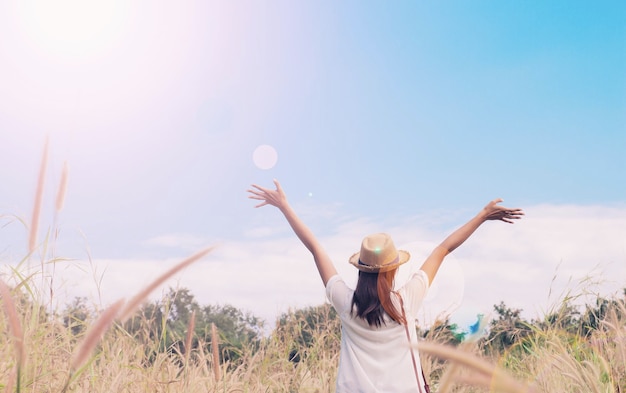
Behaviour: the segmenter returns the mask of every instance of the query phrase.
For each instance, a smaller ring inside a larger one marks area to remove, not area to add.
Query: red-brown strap
[[[404,321],[403,325],[404,325],[407,338],[410,348],[412,361],[415,375],[417,382],[418,388],[420,393],[422,393],[421,385],[419,379],[419,374],[418,374],[416,361],[412,345],[411,344],[410,334],[408,328],[408,322],[404,308],[403,300],[401,296],[398,292],[394,292],[398,297],[400,301],[401,308],[402,314]],[[427,391],[429,390],[427,387]],[[423,375],[423,369],[422,372]],[[424,380],[425,383],[425,377]]]

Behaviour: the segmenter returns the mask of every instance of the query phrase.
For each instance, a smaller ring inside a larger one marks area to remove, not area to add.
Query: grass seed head
[[[49,141],[47,137],[44,146],[37,185],[35,196],[35,200],[31,220],[29,239],[29,251],[32,252],[36,247],[38,239],[38,233],[42,202],[43,200],[43,194],[45,182],[45,178],[47,169],[48,153],[48,147]]]
[[[63,209],[68,181],[69,167],[67,161],[64,163],[60,181],[59,186],[57,193],[56,203],[55,205],[57,214]]]
[[[2,299],[3,307],[9,323],[9,327],[15,343],[16,359],[18,367],[23,366],[25,353],[24,350],[23,333],[20,321],[8,285],[2,280],[0,280],[0,296]]]
[[[75,371],[87,361],[91,353],[115,319],[117,315],[124,303],[124,299],[120,299],[103,311],[99,317],[87,332],[81,344],[78,348],[72,360],[71,365],[72,370]]]

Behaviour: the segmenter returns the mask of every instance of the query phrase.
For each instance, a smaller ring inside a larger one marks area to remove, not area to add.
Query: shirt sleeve
[[[406,312],[410,315],[416,317],[429,288],[429,280],[427,275],[423,270],[419,270],[412,274],[412,275],[405,285],[399,290],[404,300]]]
[[[335,275],[329,279],[326,285],[326,296],[331,304],[340,315],[344,315],[350,312],[353,292],[345,283],[343,279],[338,275]]]

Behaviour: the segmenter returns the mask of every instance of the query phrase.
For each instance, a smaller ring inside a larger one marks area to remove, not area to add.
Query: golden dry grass
[[[36,289],[36,274],[44,275],[45,245],[38,245],[37,236],[47,160],[47,141],[42,159],[29,235],[29,256],[42,247],[42,272],[25,274],[20,273],[21,261],[12,270],[12,276],[0,282],[0,293],[3,311],[0,320],[0,392],[167,392],[333,392],[338,363],[339,345],[339,321],[326,313],[312,328],[294,312],[257,346],[244,347],[237,362],[222,361],[217,330],[212,325],[210,346],[202,342],[191,351],[195,318],[194,313],[189,323],[184,351],[158,351],[147,354],[146,347],[159,348],[159,343],[140,342],[123,328],[123,322],[133,315],[152,291],[181,270],[210,253],[213,248],[207,248],[173,266],[127,302],[121,300],[111,305],[86,326],[85,333],[78,336],[55,315],[46,312],[37,294],[44,293],[44,288]],[[480,340],[469,340],[456,347],[447,346],[448,338],[430,335],[418,345],[425,371],[433,391],[442,393],[501,392],[626,393],[626,307],[623,299],[612,303],[597,328],[588,336],[573,335],[553,326],[536,327],[531,335],[503,353],[485,357]],[[67,185],[67,166],[65,164],[57,197],[57,213],[62,209]],[[305,349],[298,347],[306,333],[308,345]],[[298,354],[298,362],[292,361],[294,353]],[[5,282],[15,282],[11,289]]]
[[[69,328],[51,316],[43,315],[36,299],[29,298],[23,290],[12,289],[0,281],[0,292],[4,317],[0,319],[0,392],[119,392],[332,392],[338,363],[339,343],[339,321],[323,314],[315,328],[310,328],[292,312],[292,319],[279,326],[255,348],[244,348],[240,359],[235,363],[221,361],[216,330],[212,329],[212,345],[199,345],[189,352],[159,352],[149,359],[144,344],[125,331],[119,319],[137,308],[155,286],[150,284],[128,303],[119,300],[99,314],[81,336],[75,337]],[[498,392],[624,392],[626,387],[626,307],[622,300],[613,303],[598,328],[587,337],[570,334],[553,327],[536,328],[532,335],[506,352],[490,358],[483,355],[480,340],[469,340],[456,347],[449,346],[444,338],[430,335],[417,346],[433,391],[441,393]],[[173,274],[208,253],[212,249],[206,249],[176,264],[155,281],[161,283]],[[290,354],[305,333],[310,336],[306,354],[296,363],[290,361]],[[194,325],[190,322],[185,340],[189,349]],[[16,287],[24,288],[34,284],[21,282]]]

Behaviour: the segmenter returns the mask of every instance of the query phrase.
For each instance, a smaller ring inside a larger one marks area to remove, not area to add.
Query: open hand
[[[262,187],[255,184],[251,186],[255,189],[249,189],[247,190],[249,194],[248,198],[262,201],[263,202],[255,206],[255,208],[261,207],[267,205],[271,205],[276,207],[280,209],[286,205],[287,201],[286,196],[279,182],[275,178],[273,181],[276,187],[276,190],[273,190]]]
[[[516,220],[521,219],[524,214],[523,210],[520,208],[507,208],[498,204],[504,201],[499,198],[488,203],[483,209],[484,219],[487,220],[500,220],[512,224]]]

